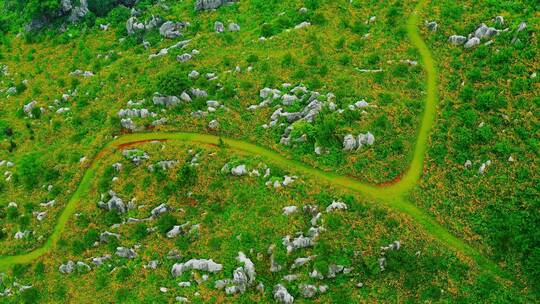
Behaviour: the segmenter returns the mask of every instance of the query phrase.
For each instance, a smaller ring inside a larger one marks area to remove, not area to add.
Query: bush
[[[105,215],[104,219],[104,223],[109,226],[113,225],[114,224],[120,223],[122,220],[119,214],[113,211],[108,211]]]
[[[182,167],[177,173],[177,185],[179,188],[183,188],[194,185],[197,181],[197,172],[193,167],[186,163]]]
[[[124,6],[117,6],[111,10],[107,16],[107,19],[113,26],[124,25],[126,21],[126,20],[130,18],[131,12],[129,9]],[[122,26],[121,29],[127,33],[126,27]],[[100,0],[95,0],[98,1]]]
[[[91,229],[87,231],[83,238],[83,242],[86,248],[92,247],[94,243],[99,239],[99,235],[98,231],[94,229]]]
[[[35,288],[34,287],[29,289],[24,290],[21,294],[21,296],[23,303],[38,303],[38,301],[40,297],[39,291]]]
[[[117,4],[117,0],[89,0],[88,3],[88,7],[90,11],[91,11],[96,15],[100,17],[106,16]]]
[[[147,227],[145,223],[137,223],[134,228],[132,232],[132,238],[136,240],[137,241],[139,241],[145,238],[148,234],[148,232]]]
[[[37,263],[34,268],[34,273],[36,276],[40,276],[44,274],[45,272],[45,264],[41,261]]]
[[[19,213],[16,207],[8,207],[6,213],[8,221],[9,220],[15,220],[19,215]]]
[[[273,36],[274,32],[274,29],[272,25],[268,23],[264,23],[261,27],[261,36],[264,37],[269,37]]]
[[[496,110],[507,106],[507,102],[504,96],[500,94],[496,93],[492,90],[490,90],[479,94],[476,99],[476,108],[481,111]]]
[[[19,175],[22,182],[26,189],[31,189],[39,185],[44,167],[42,161],[38,157],[38,153],[30,153],[25,155],[24,155],[19,163],[18,175]]]
[[[173,226],[177,225],[178,223],[177,219],[172,215],[168,213],[164,214],[165,215],[160,216],[157,222],[158,231],[163,234],[167,233],[169,231],[173,228]]]
[[[343,65],[349,65],[352,61],[352,57],[348,55],[345,54],[340,57],[339,62]]]
[[[246,58],[248,59],[246,59],[248,63],[254,63],[259,61],[259,59],[257,55],[253,54],[250,55]]]
[[[165,72],[158,76],[157,83],[157,91],[162,94],[167,95],[180,95],[184,91],[190,88],[190,82],[188,78],[188,72],[181,69],[174,69]]]

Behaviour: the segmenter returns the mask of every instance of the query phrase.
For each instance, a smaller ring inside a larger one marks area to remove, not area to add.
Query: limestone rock
[[[468,39],[464,36],[457,35],[454,35],[450,36],[448,41],[452,44],[455,45],[463,45],[467,40]]]
[[[273,292],[274,299],[279,303],[284,304],[291,304],[294,302],[294,298],[287,290],[283,285],[279,284],[278,284],[274,287]]]
[[[173,265],[171,272],[174,277],[180,276],[184,271],[195,270],[205,271],[213,273],[221,271],[224,267],[220,264],[216,263],[211,259],[208,260],[204,259],[192,259],[184,263],[178,263]]]

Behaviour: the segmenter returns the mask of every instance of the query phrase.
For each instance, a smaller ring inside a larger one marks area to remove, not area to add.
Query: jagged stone
[[[195,10],[198,11],[216,9],[226,4],[237,2],[239,0],[197,0],[195,3]]]
[[[192,270],[196,270],[205,271],[213,273],[221,271],[223,267],[221,264],[215,263],[212,259],[208,260],[204,259],[192,259],[184,263],[178,263],[173,265],[171,272],[174,277],[180,276],[184,271]]]
[[[273,293],[274,299],[278,302],[282,304],[291,304],[294,302],[294,298],[287,290],[283,285],[279,284],[278,284],[273,288]]]

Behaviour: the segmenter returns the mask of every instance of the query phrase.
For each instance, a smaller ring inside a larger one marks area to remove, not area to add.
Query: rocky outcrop
[[[195,3],[195,9],[196,11],[200,11],[216,9],[226,4],[237,2],[239,0],[197,0]]]
[[[77,23],[83,20],[91,11],[97,15],[102,16],[108,12],[99,11],[98,7],[89,5],[87,0],[60,0],[57,8],[47,10],[38,15],[34,16],[30,22],[25,25],[25,31],[29,32],[44,29],[59,20],[63,20],[72,23]],[[109,10],[115,6],[122,5],[127,7],[131,7],[138,1],[134,0],[118,0],[110,2]]]
[[[220,264],[216,263],[211,259],[210,260],[202,259],[192,259],[184,263],[180,263],[174,264],[172,268],[171,273],[173,277],[177,277],[181,275],[184,271],[195,270],[204,271],[213,273],[221,271],[224,267]]]
[[[178,37],[182,35],[181,31],[179,31],[187,26],[187,24],[183,22],[177,22],[167,21],[161,25],[160,30],[159,28],[160,35],[164,37],[169,39],[173,39]]]

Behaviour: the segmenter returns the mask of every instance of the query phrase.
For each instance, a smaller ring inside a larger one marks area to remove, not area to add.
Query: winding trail
[[[419,13],[426,3],[426,0],[421,0],[410,16],[407,23],[407,30],[409,38],[415,47],[419,50],[421,58],[427,77],[427,93],[421,125],[419,129],[411,163],[408,169],[398,182],[384,187],[363,183],[348,177],[326,172],[310,167],[303,163],[286,158],[275,152],[247,142],[205,134],[189,133],[139,133],[124,135],[108,143],[95,157],[83,177],[77,189],[62,212],[52,233],[42,247],[25,254],[0,257],[0,271],[4,270],[15,264],[28,263],[53,250],[69,219],[73,214],[81,200],[89,195],[91,183],[101,163],[102,158],[126,146],[148,141],[160,140],[165,141],[177,141],[208,145],[219,145],[221,141],[227,149],[234,151],[260,156],[280,166],[353,191],[368,197],[380,204],[407,214],[435,238],[454,251],[462,253],[474,260],[480,269],[503,278],[511,278],[492,261],[484,257],[481,253],[450,233],[431,216],[406,200],[406,194],[416,185],[422,174],[428,139],[435,120],[438,100],[437,91],[437,72],[433,58],[426,44],[422,39],[418,30],[419,18]]]

